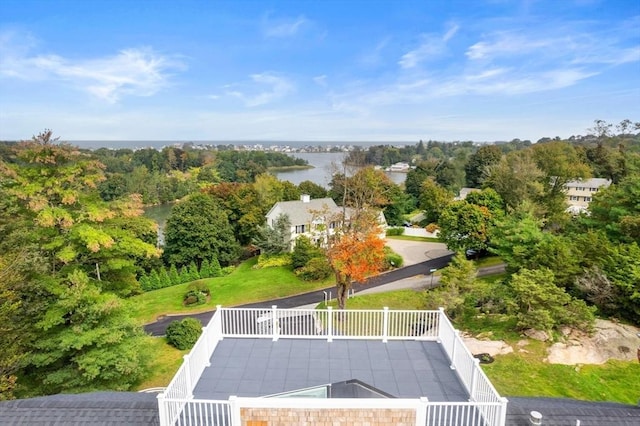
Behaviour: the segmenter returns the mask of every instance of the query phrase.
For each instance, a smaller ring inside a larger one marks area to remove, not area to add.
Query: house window
[[[573,201],[578,201],[578,197],[576,196],[570,196],[570,200]]]
[[[329,227],[331,229],[335,229],[337,225],[336,222],[332,222],[334,221],[330,222]]]
[[[597,188],[589,188],[589,191],[592,192],[596,192],[597,190]]]
[[[586,202],[590,202],[591,201],[591,197],[584,197],[584,201]]]
[[[300,234],[305,232],[305,225],[297,225],[295,229],[296,234]]]

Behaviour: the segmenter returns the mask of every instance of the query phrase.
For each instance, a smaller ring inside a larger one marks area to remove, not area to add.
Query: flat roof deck
[[[211,365],[204,370],[193,392],[195,399],[226,400],[232,395],[243,397],[258,397],[354,379],[361,381],[398,398],[410,398],[427,397],[429,401],[448,402],[468,401],[469,397],[455,371],[451,370],[446,354],[439,343],[432,341],[389,341],[385,344],[380,340],[336,340],[332,341],[309,339],[281,339],[275,342],[270,339],[248,338],[226,338],[219,342],[210,359]]]

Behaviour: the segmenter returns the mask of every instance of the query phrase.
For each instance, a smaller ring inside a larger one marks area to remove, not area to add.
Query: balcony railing
[[[186,425],[240,426],[240,409],[255,407],[270,408],[293,408],[308,407],[310,399],[296,405],[296,397],[285,400],[265,398],[231,398],[227,401],[193,400],[193,390],[220,340],[226,337],[259,338],[269,338],[275,341],[281,338],[312,339],[324,339],[330,342],[335,339],[411,340],[434,340],[441,344],[450,361],[450,367],[455,371],[469,395],[469,402],[431,402],[424,399],[375,399],[375,408],[401,408],[415,411],[416,425],[427,426],[444,424],[456,426],[505,426],[507,400],[499,395],[465,345],[442,309],[434,311],[367,310],[356,311],[301,309],[280,310],[275,306],[269,309],[222,308],[220,305],[190,353],[184,356],[184,362],[165,391],[158,396],[161,426]],[[338,408],[367,409],[372,400],[354,399],[326,399],[312,402],[322,409]]]

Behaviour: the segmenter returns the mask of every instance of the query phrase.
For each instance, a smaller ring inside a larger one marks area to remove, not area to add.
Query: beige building
[[[586,211],[591,201],[594,194],[598,192],[602,188],[606,188],[610,186],[612,182],[611,180],[602,178],[592,178],[588,179],[570,181],[565,185],[566,191],[566,197],[568,205],[567,211],[571,213],[578,214]]]

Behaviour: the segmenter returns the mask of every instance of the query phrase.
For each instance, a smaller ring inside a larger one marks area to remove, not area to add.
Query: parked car
[[[488,251],[484,249],[480,250],[470,249],[465,250],[466,259],[471,260],[477,260],[488,255]]]

